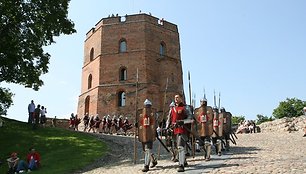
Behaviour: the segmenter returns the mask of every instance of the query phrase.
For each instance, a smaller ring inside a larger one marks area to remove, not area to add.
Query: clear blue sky
[[[67,36],[63,35],[55,39],[56,43],[44,49],[51,54],[49,73],[43,76],[45,85],[37,92],[22,86],[1,84],[2,86],[9,87],[15,93],[14,104],[8,111],[8,117],[23,121],[27,121],[27,106],[32,98],[38,104],[44,105],[48,111],[47,117],[57,116],[61,118],[69,118],[70,113],[76,113],[78,98],[80,94],[81,74],[84,53],[83,46],[86,33],[101,19],[111,14],[127,15],[136,14],[140,12],[149,13],[158,18],[162,18],[177,25],[180,33],[181,55],[183,68],[185,92],[187,101],[189,101],[187,75],[190,70],[191,77],[192,93],[196,95],[197,106],[205,88],[208,104],[213,106],[213,94],[215,89],[217,95],[221,92],[221,105],[234,115],[242,115],[249,119],[256,119],[257,114],[271,116],[274,109],[278,106],[280,101],[295,97],[304,101],[306,100],[306,10],[306,0],[233,0],[229,1],[201,0],[194,1],[160,0],[151,1],[147,0],[115,0],[109,1],[98,0],[78,1],[74,0],[70,2],[69,17],[74,22],[77,33]]]

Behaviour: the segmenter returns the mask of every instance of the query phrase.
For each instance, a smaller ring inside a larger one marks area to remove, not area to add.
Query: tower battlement
[[[123,16],[113,15],[106,18],[102,18],[97,24],[86,33],[86,38],[90,37],[96,31],[101,27],[103,26],[112,25],[118,25],[131,23],[140,22],[147,22],[158,26],[163,28],[174,32],[178,32],[178,30],[177,25],[174,24],[167,21],[162,18],[163,19],[159,19],[155,17],[145,13],[140,13],[142,14],[127,15]]]

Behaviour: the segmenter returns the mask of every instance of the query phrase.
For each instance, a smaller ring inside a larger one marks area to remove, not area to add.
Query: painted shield
[[[225,115],[223,123],[223,131],[224,135],[227,135],[231,133],[232,122],[231,118],[232,120],[232,114],[230,112],[226,112]]]
[[[221,114],[219,114],[219,112],[215,110],[213,110],[213,132],[214,130],[212,137],[220,137],[221,134],[222,136],[222,132],[219,132],[220,128],[219,127],[220,123],[219,119]],[[222,126],[223,124],[223,120],[222,121]],[[221,117],[223,118],[223,116]]]
[[[213,113],[212,108],[209,106],[202,106],[196,109],[195,110],[195,117],[197,121],[197,131],[199,135],[200,136],[202,137],[207,136],[211,136],[213,133]]]
[[[148,142],[152,142],[155,141],[156,137],[155,120],[154,113],[153,113],[151,108],[143,108],[142,114],[140,114],[139,118],[138,137],[140,142],[144,143]]]
[[[219,112],[218,122],[219,126],[218,124],[218,136],[221,137],[223,136],[224,122],[224,117],[226,117],[226,112],[221,112],[220,114]]]

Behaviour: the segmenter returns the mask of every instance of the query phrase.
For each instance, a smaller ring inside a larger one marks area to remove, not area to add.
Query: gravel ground
[[[283,173],[302,174],[306,173],[306,137],[303,137],[303,132],[294,132],[290,133],[286,132],[273,132],[269,133],[243,134],[238,134],[237,145],[231,145],[230,151],[225,153],[220,157],[212,153],[212,161],[204,162],[202,153],[197,153],[195,157],[187,157],[188,165],[185,169],[185,173],[235,173],[239,174],[244,173]],[[75,173],[96,174],[109,173],[113,174],[120,173],[143,173],[141,170],[143,166],[143,155],[141,147],[141,143],[137,141],[137,155],[136,164],[134,164],[134,137],[130,136],[120,136],[114,135],[94,134],[98,138],[107,143],[110,148],[110,152],[105,156],[82,170]],[[158,165],[146,173],[177,173],[177,163],[170,161],[170,154],[161,147],[160,153],[160,157],[158,161]],[[157,139],[154,143],[154,150],[156,153],[159,146]]]

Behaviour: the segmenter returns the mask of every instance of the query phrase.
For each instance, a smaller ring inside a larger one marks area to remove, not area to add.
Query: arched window
[[[90,97],[91,96],[87,96],[85,99],[85,105],[84,110],[84,114],[87,113],[89,113]]]
[[[127,51],[127,44],[125,39],[121,39],[120,41],[119,48],[119,52],[122,53]]]
[[[160,56],[165,56],[166,52],[166,47],[164,42],[161,42],[160,45],[160,49],[159,50]]]
[[[119,79],[120,81],[124,81],[127,80],[127,71],[125,67],[121,67],[123,68],[120,68],[119,75]]]
[[[88,88],[89,90],[92,86],[92,77],[91,73],[88,77]]]
[[[118,94],[118,106],[121,107],[125,106],[126,102],[125,93],[124,91],[120,91]]]
[[[90,51],[90,60],[91,62],[94,58],[94,49],[93,47]]]

